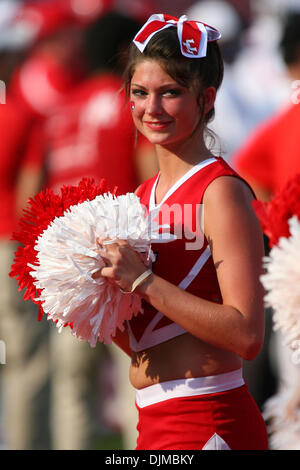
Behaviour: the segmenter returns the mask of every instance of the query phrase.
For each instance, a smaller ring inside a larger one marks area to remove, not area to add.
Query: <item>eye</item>
[[[182,92],[178,89],[168,89],[163,92],[163,94],[164,96],[175,97],[179,96],[181,93]]]
[[[132,95],[138,97],[143,97],[147,95],[147,94],[144,90],[136,88],[134,89],[132,89],[131,92]]]

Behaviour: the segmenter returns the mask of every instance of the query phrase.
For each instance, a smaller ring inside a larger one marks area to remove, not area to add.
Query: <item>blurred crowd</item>
[[[76,184],[82,177],[105,178],[110,186],[118,186],[120,192],[134,191],[138,184],[156,173],[157,165],[154,150],[148,142],[136,134],[122,87],[122,73],[126,60],[126,51],[133,36],[152,13],[187,14],[190,19],[200,20],[218,28],[222,34],[220,42],[225,63],[224,81],[216,100],[216,116],[210,127],[214,136],[209,143],[216,154],[221,155],[251,183],[259,199],[268,200],[291,176],[300,171],[298,133],[300,90],[300,0],[20,0],[0,0],[0,290],[0,340],[6,344],[5,364],[0,364],[0,449],[98,449],[99,439],[108,434],[120,434],[122,448],[134,449],[136,436],[136,415],[133,392],[127,383],[129,359],[114,347],[100,344],[95,348],[74,339],[66,328],[61,334],[45,319],[38,323],[35,306],[30,302],[25,302],[15,280],[8,277],[16,247],[10,239],[29,198],[47,186],[57,192],[63,184]],[[272,330],[271,312],[266,312],[266,340],[260,355],[250,364],[245,363],[245,378],[259,407],[295,374],[294,368],[286,378],[288,368],[282,359],[287,355]]]

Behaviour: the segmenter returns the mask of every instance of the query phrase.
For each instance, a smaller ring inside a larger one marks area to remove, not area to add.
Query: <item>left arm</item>
[[[206,192],[204,201],[205,215],[205,233],[210,244],[223,300],[221,305],[198,297],[183,290],[156,275],[137,288],[137,292],[158,310],[198,338],[217,347],[233,352],[248,360],[253,359],[259,351],[263,341],[264,329],[263,288],[258,278],[262,271],[263,239],[259,223],[251,206],[252,195],[247,187],[239,179],[228,177],[220,177],[211,184]],[[125,242],[109,245],[111,251],[108,255],[108,267],[102,269],[102,274],[113,279],[125,290],[129,290],[133,282],[145,269],[137,256]]]
[[[194,335],[202,340],[215,346],[235,353],[246,359],[253,359],[259,351],[263,341],[264,331],[264,321],[263,288],[259,280],[259,276],[262,272],[263,239],[259,223],[251,206],[252,197],[248,188],[241,182],[235,178],[223,177],[214,181],[206,191],[204,203],[205,234],[210,244],[223,300],[222,305],[202,299],[186,292],[155,276],[151,281],[140,288],[141,294],[157,309]]]

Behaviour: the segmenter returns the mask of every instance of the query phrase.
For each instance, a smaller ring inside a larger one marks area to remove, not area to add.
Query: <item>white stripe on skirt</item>
[[[173,398],[202,395],[220,392],[240,387],[245,384],[242,374],[242,368],[226,373],[220,374],[212,376],[184,379],[168,381],[156,384],[140,389],[136,390],[136,403],[141,408]]]

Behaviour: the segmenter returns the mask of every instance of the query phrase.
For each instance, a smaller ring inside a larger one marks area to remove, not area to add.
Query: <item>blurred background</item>
[[[199,20],[217,27],[223,33],[220,42],[225,63],[224,81],[216,100],[216,116],[209,128],[216,134],[212,144],[214,153],[221,155],[251,183],[260,199],[267,200],[300,168],[299,122],[300,76],[300,0],[47,0],[32,1],[0,0],[0,282],[0,339],[6,346],[5,364],[0,364],[0,449],[131,449],[135,447],[137,418],[134,403],[134,393],[129,384],[128,375],[129,359],[113,346],[98,345],[95,349],[76,340],[65,329],[61,334],[45,319],[37,323],[37,312],[33,303],[24,301],[16,282],[8,277],[16,247],[10,239],[29,197],[48,186],[56,191],[64,184],[75,184],[83,177],[106,178],[109,185],[118,185],[121,192],[133,191],[139,183],[155,174],[157,165],[152,146],[140,137],[137,142],[128,106],[124,106],[124,94],[116,94],[121,87],[127,47],[133,36],[152,13],[187,14],[189,18]],[[258,358],[245,366],[245,377],[260,409],[268,399],[297,376],[277,335],[272,330],[271,312],[266,311],[266,342]]]

